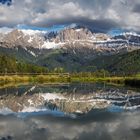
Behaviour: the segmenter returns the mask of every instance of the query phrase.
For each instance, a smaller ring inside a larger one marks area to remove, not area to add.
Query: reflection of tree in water
[[[46,101],[44,105],[45,107],[51,110],[57,110],[58,108],[56,104],[53,100],[48,100],[50,101]]]
[[[5,137],[0,137],[0,140],[13,140],[12,136],[7,136]]]

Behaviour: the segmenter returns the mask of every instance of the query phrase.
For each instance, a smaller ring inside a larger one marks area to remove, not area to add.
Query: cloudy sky
[[[140,0],[0,0],[0,27],[5,27],[3,26],[11,27],[15,27],[20,25],[24,25],[42,27],[46,27],[54,25],[66,24],[73,23],[77,23],[82,25],[86,25],[92,28],[93,30],[108,31],[112,29],[122,29],[131,30],[139,32],[140,30]]]

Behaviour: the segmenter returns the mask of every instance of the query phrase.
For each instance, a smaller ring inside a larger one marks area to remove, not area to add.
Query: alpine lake
[[[0,87],[0,140],[140,140],[140,90],[128,87],[123,86],[119,86],[103,83],[72,83],[70,84],[27,84],[4,87]]]

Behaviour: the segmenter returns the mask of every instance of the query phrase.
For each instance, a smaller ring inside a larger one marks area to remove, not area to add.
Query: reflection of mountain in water
[[[59,86],[57,85],[48,86],[50,85],[44,86],[46,85],[35,86],[37,85],[31,86],[21,86],[14,88],[1,89],[0,92],[0,109],[7,108],[15,112],[32,112],[36,111],[36,109],[40,110],[42,109],[46,109],[60,111],[58,110],[68,113],[86,113],[90,111],[92,109],[99,109],[117,106],[117,107],[125,109],[134,109],[140,107],[140,93],[127,89],[123,87],[119,88],[110,86],[108,86],[101,84],[75,84],[77,85],[71,84],[73,85],[63,85]]]

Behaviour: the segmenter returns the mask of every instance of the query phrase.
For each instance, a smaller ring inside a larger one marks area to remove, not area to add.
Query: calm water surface
[[[101,84],[81,84],[59,85],[23,85],[12,87],[4,88],[0,88],[0,140],[140,140],[140,91],[126,87],[121,87],[109,85]]]

